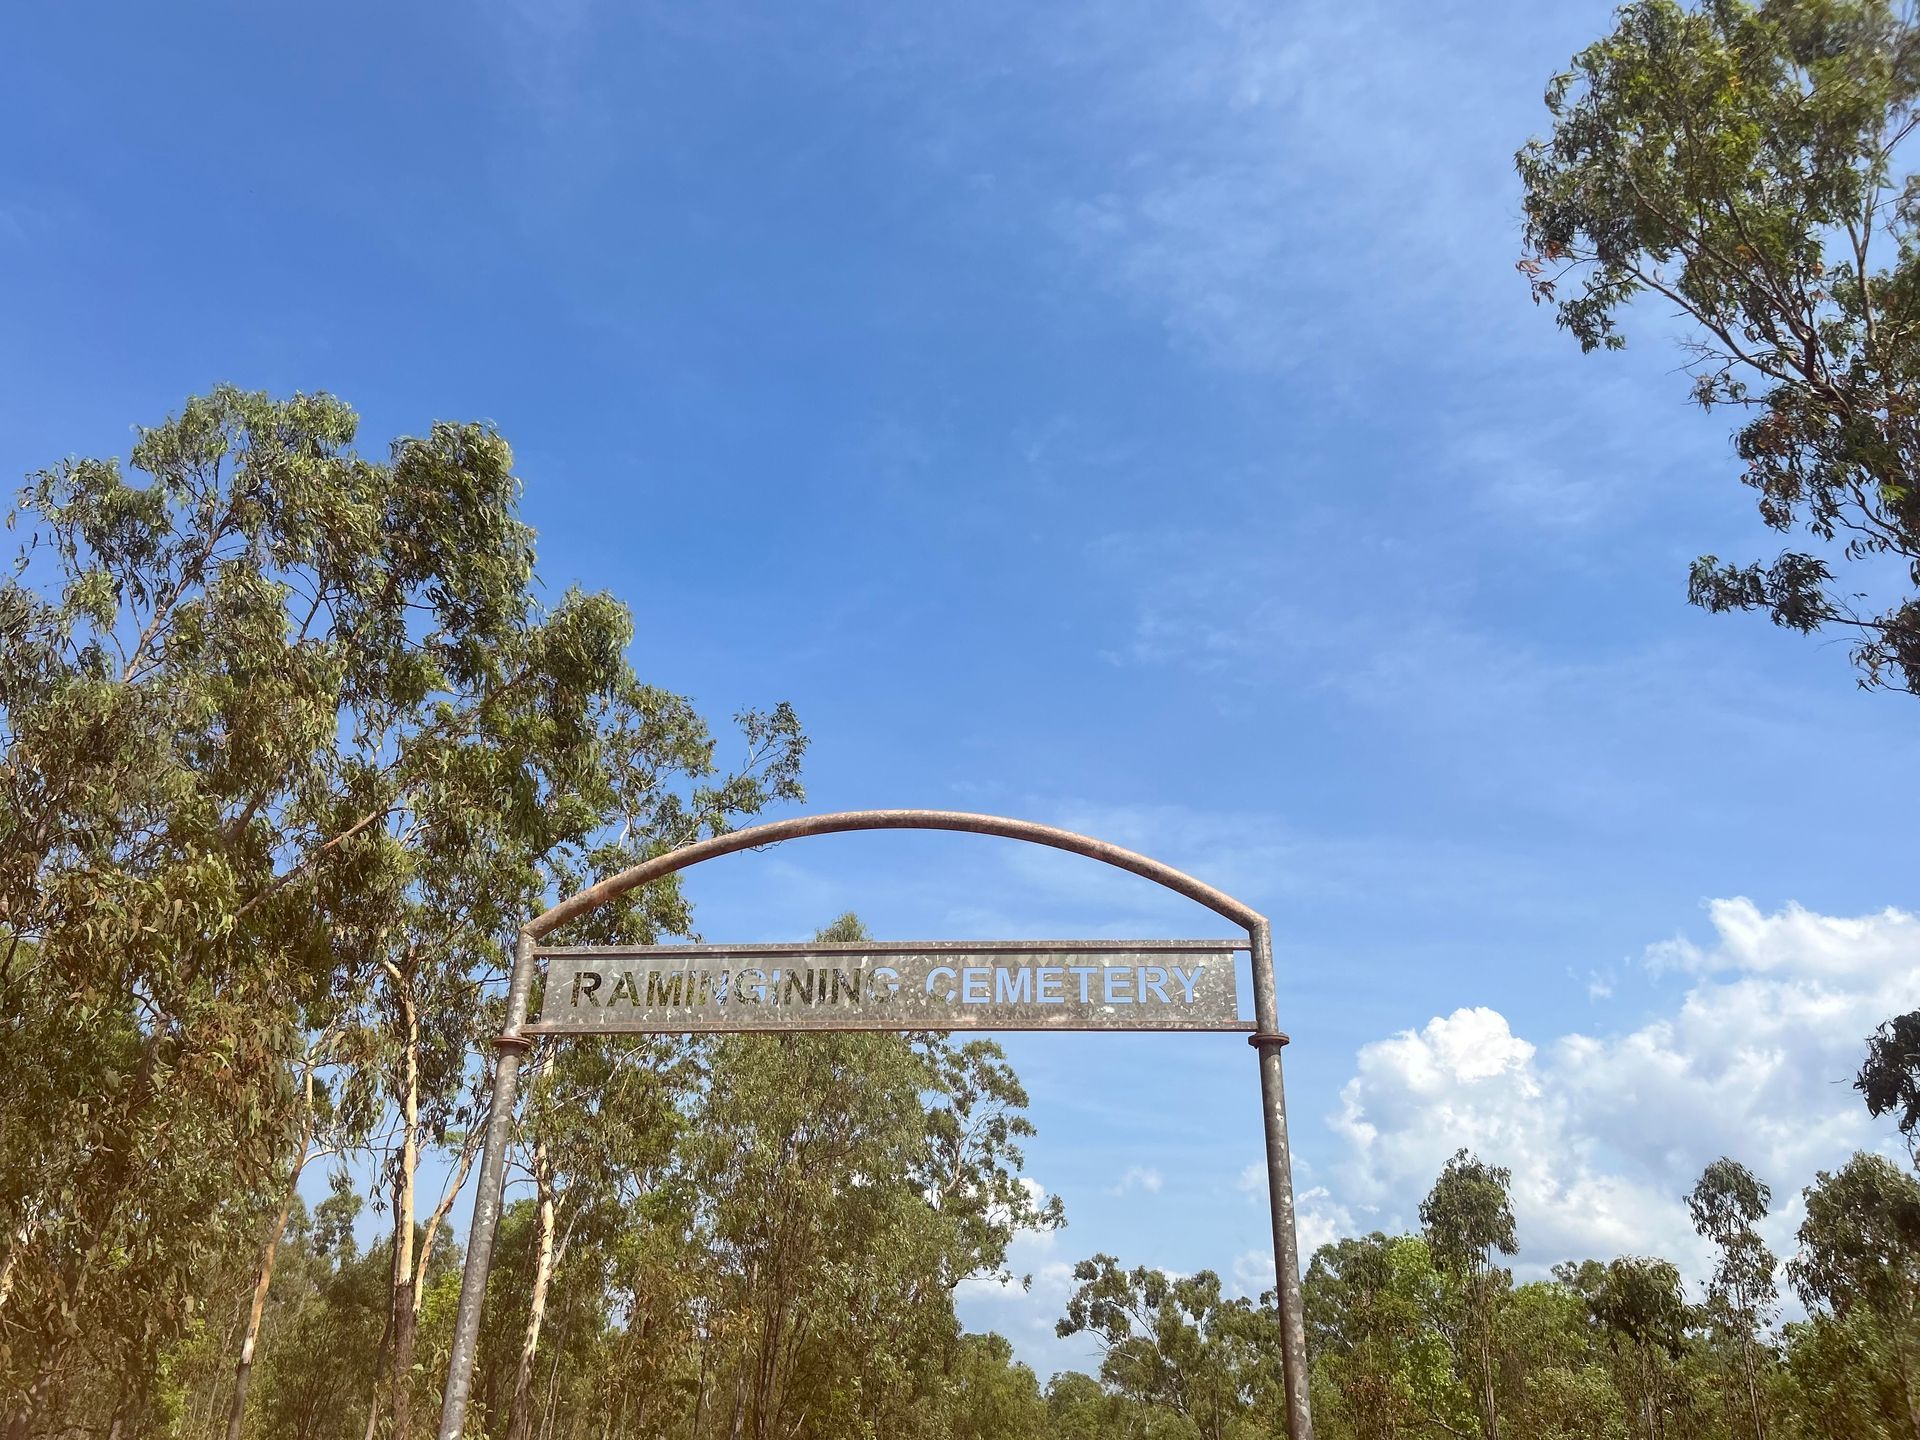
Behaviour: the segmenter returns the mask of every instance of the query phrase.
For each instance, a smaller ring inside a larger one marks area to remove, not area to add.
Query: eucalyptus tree
[[[308,1167],[323,1159],[341,1154],[361,1137],[366,1127],[367,1076],[348,1068],[338,1082],[346,1103],[336,1106],[322,1072],[341,1066],[344,1056],[336,1044],[342,1033],[329,1023],[309,1044],[302,1066],[297,1115],[301,1116],[280,1203],[270,1214],[254,1268],[227,1407],[226,1440],[241,1440],[254,1362],[283,1237],[294,1211],[300,1207],[299,1184]]]
[[[403,1432],[419,1279],[410,1188],[422,1141],[464,1121],[457,1098],[477,1075],[468,1042],[502,943],[551,889],[796,793],[801,734],[789,710],[744,715],[750,763],[723,778],[712,763],[713,741],[687,703],[639,684],[624,660],[631,619],[611,598],[570,593],[550,610],[540,604],[508,446],[486,426],[439,424],[375,462],[354,452],[355,416],[327,395],[279,401],[223,387],[137,438],[129,477],[115,460],[72,460],[31,477],[12,522],[26,534],[0,601],[0,1015],[0,1396],[24,1430],[52,1405],[98,1406],[94,1374],[119,1378],[114,1424],[138,1423],[158,1358],[203,1302],[195,1284],[265,1229],[259,1270],[270,1272],[279,1212],[319,1111],[371,1125],[378,1098],[321,1080],[307,1100],[312,1046],[332,1035],[334,1075],[377,1076],[394,1127],[391,1345],[395,1429]],[[621,911],[684,927],[685,906],[670,883],[629,898]]]
[[[717,1308],[707,1293],[710,1270],[698,1248],[685,1187],[670,1183],[638,1197],[598,1253],[581,1248],[566,1288],[581,1291],[595,1288],[607,1319],[590,1354],[578,1360],[587,1373],[560,1375],[561,1389],[571,1397],[571,1413],[559,1416],[548,1406],[541,1421],[554,1434],[627,1437],[700,1434],[708,1413],[698,1401],[709,1393]],[[584,1264],[589,1254],[597,1255],[594,1266]]]
[[[1024,1142],[1036,1133],[1026,1114],[1029,1097],[997,1042],[978,1040],[957,1044],[944,1034],[917,1037],[929,1074],[925,1092],[925,1140],[914,1168],[920,1190],[949,1232],[939,1280],[948,1291],[972,1276],[989,1275],[1004,1282],[1014,1278],[1006,1267],[1008,1245],[1016,1231],[1046,1232],[1065,1223],[1060,1197],[1037,1195],[1024,1173]]]
[[[1854,1082],[1873,1117],[1892,1114],[1915,1159],[1920,1165],[1920,1009],[1885,1021],[1867,1041],[1868,1053]]]
[[[1192,1433],[1187,1421],[1169,1411],[1153,1407],[1106,1389],[1093,1377],[1075,1370],[1054,1375],[1045,1389],[1050,1440],[1171,1440]]]
[[[1454,1376],[1449,1348],[1430,1318],[1441,1310],[1446,1282],[1434,1266],[1425,1240],[1412,1236],[1376,1234],[1344,1239],[1322,1247],[1311,1260],[1303,1284],[1309,1346],[1315,1374],[1329,1401],[1316,1407],[1321,1423],[1340,1425],[1356,1440],[1392,1440],[1433,1427],[1459,1433],[1474,1422],[1473,1393]]]
[[[1501,1372],[1504,1410],[1512,1433],[1528,1436],[1530,1440],[1626,1440],[1629,1431],[1627,1408],[1616,1385],[1611,1350],[1594,1326],[1585,1299],[1564,1278],[1516,1286],[1504,1317]]]
[[[1498,1263],[1497,1256],[1512,1256],[1518,1249],[1509,1194],[1511,1171],[1486,1164],[1463,1148],[1450,1158],[1418,1210],[1435,1268],[1453,1283],[1441,1312],[1443,1332],[1452,1348],[1456,1373],[1473,1395],[1478,1429],[1485,1440],[1496,1440],[1499,1434],[1498,1359],[1502,1318],[1512,1290],[1512,1273]]]
[[[1738,1359],[1738,1380],[1754,1440],[1765,1440],[1768,1430],[1767,1372],[1772,1357],[1765,1337],[1779,1315],[1775,1257],[1754,1227],[1768,1214],[1772,1191],[1741,1164],[1725,1156],[1707,1167],[1686,1201],[1697,1233],[1714,1244],[1718,1255],[1708,1286],[1706,1317],[1717,1334],[1730,1345]]]
[[[1920,1440],[1920,1225],[1920,1182],[1880,1156],[1860,1153],[1835,1173],[1821,1172],[1805,1194],[1806,1216],[1798,1231],[1800,1251],[1788,1268],[1794,1287],[1814,1318],[1813,1326],[1836,1325],[1844,1329],[1846,1342],[1866,1367],[1889,1381],[1888,1404],[1915,1439]]]
[[[708,1254],[706,1345],[695,1409],[712,1432],[734,1436],[821,1435],[859,1426],[864,1408],[885,1402],[906,1383],[919,1356],[950,1338],[951,1316],[930,1297],[909,1309],[904,1297],[933,1268],[918,1223],[927,1212],[910,1179],[924,1127],[918,1097],[924,1074],[908,1042],[891,1034],[723,1036],[712,1050],[711,1072],[687,1141],[689,1183],[699,1202],[698,1233]]]
[[[1242,1433],[1259,1396],[1273,1397],[1269,1375],[1279,1341],[1270,1315],[1247,1299],[1225,1296],[1218,1276],[1209,1271],[1178,1277],[1145,1266],[1126,1271],[1111,1255],[1099,1254],[1075,1264],[1073,1275],[1078,1284],[1055,1331],[1063,1338],[1082,1333],[1093,1335],[1104,1349],[1100,1378],[1121,1395],[1143,1406],[1163,1408],[1187,1421],[1204,1440],[1221,1440]]]
[[[498,976],[508,937],[551,896],[567,893],[647,857],[724,829],[776,799],[796,798],[802,739],[789,711],[741,716],[747,749],[740,769],[721,776],[714,761],[715,741],[690,704],[638,682],[624,658],[632,623],[626,608],[602,597],[572,597],[549,617],[530,611],[509,693],[489,697],[461,745],[433,756],[433,783],[389,823],[389,872],[397,883],[392,925],[378,936],[381,982],[378,989],[394,1140],[388,1155],[394,1247],[394,1299],[390,1329],[390,1404],[395,1435],[406,1434],[420,1300],[414,1193],[423,1138],[455,1124],[476,1135],[486,1076],[471,1058],[499,1023],[498,1006],[481,1001]],[[670,881],[640,890],[570,931],[569,938],[651,941],[663,932],[686,933],[691,919],[677,885]],[[546,1151],[532,1161],[545,1183]]]
[[[1060,1224],[1059,1206],[1021,1176],[1026,1097],[996,1046],[869,1033],[724,1036],[706,1050],[707,1074],[683,1142],[684,1188],[697,1253],[703,1254],[690,1433],[741,1436],[937,1433],[945,1376],[960,1340],[951,1292],[969,1274],[1003,1274],[1013,1233]],[[849,914],[819,934],[822,941],[863,940],[865,929]]]
[[[372,1397],[365,1381],[375,1359],[387,1307],[391,1261],[384,1244],[363,1252],[355,1241],[352,1224],[364,1203],[342,1171],[329,1198],[313,1209],[310,1223],[300,1206],[283,1242],[288,1260],[276,1269],[258,1360],[259,1377],[245,1425],[251,1434],[299,1440],[356,1440],[364,1431]]]
[[[441,426],[377,465],[352,453],[353,413],[325,395],[279,402],[222,388],[139,438],[130,456],[137,484],[112,460],[72,460],[32,476],[12,522],[27,535],[0,599],[0,709],[6,728],[0,813],[0,1008],[10,1028],[0,1055],[0,1232],[8,1236],[5,1385],[36,1392],[25,1413],[49,1402],[84,1352],[137,1398],[157,1352],[193,1312],[195,1273],[251,1228],[261,1187],[296,1147],[300,1106],[293,1082],[310,1034],[325,1030],[364,976],[364,960],[336,943],[364,923],[370,900],[360,877],[407,757],[358,755],[353,730],[361,716],[412,702],[428,730],[458,725],[427,702],[441,668],[468,677],[502,634],[502,562],[493,538],[505,496],[504,447],[476,427]]]
[[[1844,1316],[1825,1313],[1783,1326],[1783,1362],[1779,1384],[1778,1433],[1799,1440],[1824,1440],[1843,1435],[1849,1440],[1912,1440],[1915,1432],[1902,1375],[1886,1363],[1883,1335],[1868,1317],[1857,1311]]]
[[[1524,270],[1537,301],[1554,302],[1559,322],[1589,351],[1624,345],[1619,315],[1637,299],[1650,298],[1686,322],[1694,400],[1741,415],[1734,441],[1764,523],[1785,535],[1800,529],[1810,542],[1755,563],[1693,562],[1688,596],[1711,611],[1754,610],[1803,633],[1831,626],[1850,635],[1862,685],[1920,692],[1920,248],[1915,247],[1920,195],[1905,168],[1920,89],[1920,21],[1903,0],[1705,0],[1690,10],[1673,0],[1635,0],[1618,11],[1614,32],[1579,53],[1546,90],[1553,131],[1518,152],[1526,216]]]
[[[1659,1440],[1669,1434],[1692,1434],[1694,1405],[1687,1377],[1680,1365],[1695,1316],[1683,1293],[1679,1272],[1672,1263],[1657,1257],[1626,1257],[1559,1268],[1556,1273],[1584,1299],[1596,1330],[1603,1336],[1615,1362],[1616,1386],[1634,1421],[1632,1433],[1640,1440]]]
[[[571,1253],[583,1255],[582,1278],[600,1294],[612,1284],[607,1258],[617,1253],[628,1227],[651,1220],[645,1201],[665,1182],[677,1152],[696,1075],[696,1054],[686,1041],[670,1037],[635,1036],[548,1041],[549,1050],[536,1066],[522,1122],[525,1169],[532,1188],[531,1272],[505,1432],[508,1440],[526,1440],[535,1422],[534,1380],[551,1287]]]
[[[1053,1440],[1047,1406],[1032,1368],[1015,1360],[1011,1344],[999,1334],[962,1336],[949,1378],[951,1389],[947,1428],[949,1440]]]

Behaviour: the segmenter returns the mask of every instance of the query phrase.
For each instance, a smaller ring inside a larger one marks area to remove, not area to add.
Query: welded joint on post
[[[1290,1043],[1290,1036],[1283,1032],[1255,1032],[1247,1037],[1248,1044],[1256,1049],[1266,1046],[1284,1047]]]

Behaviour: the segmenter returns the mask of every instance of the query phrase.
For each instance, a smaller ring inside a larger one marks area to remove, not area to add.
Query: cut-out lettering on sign
[[[1245,941],[1067,941],[565,948],[543,950],[547,968],[543,1007],[529,1033],[647,1032],[660,1033],[795,1030],[1251,1030],[1239,1017],[1235,956]]]

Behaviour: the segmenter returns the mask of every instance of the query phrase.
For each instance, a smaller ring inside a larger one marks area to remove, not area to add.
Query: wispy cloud
[[[1091,186],[1057,201],[1052,221],[1072,252],[1120,293],[1158,311],[1175,342],[1209,360],[1240,369],[1283,371],[1354,359],[1352,341],[1367,335],[1402,350],[1471,339],[1494,289],[1512,282],[1506,260],[1516,248],[1510,155],[1537,105],[1537,87],[1513,88],[1514,52],[1444,11],[1315,0],[1280,8],[1229,1],[1174,9],[1117,3],[1054,25],[1053,61],[1093,91],[1085,122],[1106,138]]]
[[[1150,1194],[1157,1194],[1162,1190],[1163,1178],[1158,1168],[1136,1165],[1128,1168],[1117,1184],[1105,1191],[1110,1196],[1124,1196],[1137,1190]]]
[[[485,0],[481,11],[493,25],[498,41],[496,52],[504,72],[515,89],[518,100],[550,124],[575,123],[598,108],[597,91],[584,62],[590,57],[600,0]]]

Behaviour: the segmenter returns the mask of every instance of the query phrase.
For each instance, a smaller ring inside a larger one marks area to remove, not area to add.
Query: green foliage
[[[1711,610],[1759,610],[1798,631],[1838,625],[1851,633],[1863,684],[1913,691],[1920,686],[1920,439],[1917,195],[1913,180],[1896,169],[1920,92],[1920,36],[1911,7],[1885,0],[1706,0],[1689,10],[1672,0],[1637,0],[1620,10],[1615,32],[1580,53],[1546,90],[1553,132],[1518,152],[1526,212],[1526,271],[1537,300],[1555,302],[1559,321],[1588,350],[1622,346],[1618,314],[1639,296],[1661,297],[1690,322],[1695,399],[1746,413],[1735,440],[1764,522],[1784,534],[1802,527],[1818,545],[1747,565],[1702,556],[1691,569],[1690,599]],[[1839,560],[1868,561],[1847,585],[1834,572]],[[1867,583],[1889,588],[1877,603],[1860,592]]]
[[[1552,130],[1517,153],[1526,211],[1524,274],[1586,351],[1622,346],[1621,315],[1638,298],[1665,300],[1686,325],[1695,400],[1741,413],[1735,444],[1764,523],[1805,543],[1753,564],[1698,558],[1689,577],[1689,600],[1712,611],[1759,611],[1800,632],[1836,627],[1850,634],[1861,685],[1920,693],[1920,209],[1920,179],[1906,169],[1920,110],[1920,11],[1892,0],[1634,0],[1619,10],[1612,33],[1579,53],[1546,90]],[[1833,1414],[1863,1414],[1860,1387],[1809,1365],[1806,1357],[1877,1353],[1901,1376],[1908,1364],[1880,1305],[1864,1305],[1856,1289],[1872,1280],[1833,1202],[1807,1231],[1792,1273],[1802,1295],[1834,1309],[1790,1330],[1793,1374],[1781,1379],[1761,1335],[1774,1316],[1773,1259],[1751,1227],[1769,1199],[1750,1175],[1710,1170],[1693,1196],[1696,1226],[1720,1251],[1707,1308],[1722,1384],[1744,1396],[1744,1433],[1764,1438],[1780,1405],[1828,1393]],[[1902,1015],[1876,1033],[1857,1083],[1873,1114],[1894,1113],[1911,1144],[1920,1107],[1915,1078],[1920,1019]],[[1811,1193],[1844,1195],[1890,1259],[1920,1231],[1920,1216],[1858,1161]],[[1907,1422],[1920,1435],[1920,1402]]]
[[[1787,1415],[1786,1433],[1809,1440],[1825,1440],[1834,1435],[1854,1440],[1911,1440],[1915,1434],[1913,1377],[1885,1330],[1866,1314],[1857,1312],[1844,1316],[1819,1312],[1809,1321],[1784,1327],[1784,1379],[1780,1389],[1780,1407]]]
[[[1453,1352],[1456,1375],[1472,1394],[1482,1440],[1497,1440],[1499,1430],[1497,1338],[1511,1290],[1511,1274],[1493,1258],[1517,1253],[1515,1222],[1509,1198],[1510,1171],[1484,1163],[1463,1148],[1450,1159],[1419,1209],[1434,1267],[1451,1282],[1439,1324]]]
[[[1516,1254],[1515,1222],[1509,1198],[1510,1171],[1484,1163],[1463,1149],[1452,1157],[1421,1206],[1420,1215],[1436,1267],[1463,1282],[1478,1283],[1497,1272],[1492,1256]]]
[[[1270,1425],[1278,1392],[1278,1331],[1272,1312],[1245,1299],[1225,1297],[1218,1276],[1206,1270],[1185,1278],[1142,1267],[1126,1272],[1112,1256],[1097,1255],[1076,1265],[1073,1276],[1079,1283],[1056,1330],[1063,1337],[1085,1332],[1094,1335],[1105,1349],[1100,1378],[1122,1396],[1149,1412],[1164,1411],[1183,1423],[1166,1433],[1188,1433],[1211,1440],[1256,1432],[1255,1417],[1265,1415]]]
[[[392,1126],[394,1405],[399,1406],[431,1248],[414,1257],[412,1181],[422,1149],[471,1125],[475,1041],[491,1018],[486,988],[515,929],[551,895],[797,795],[804,738],[788,708],[739,716],[748,751],[740,771],[719,773],[713,739],[686,701],[641,684],[625,662],[631,617],[612,597],[569,592],[550,610],[536,600],[532,531],[519,520],[511,451],[487,426],[438,424],[374,462],[354,452],[355,415],[331,396],[268,397],[223,387],[137,439],[129,461],[75,459],[32,476],[9,523],[23,539],[0,604],[0,1181],[0,1403],[53,1423],[63,1413],[122,1428],[164,1419],[166,1358],[181,1337],[206,1337],[207,1278],[246,1264],[311,1150],[358,1146]],[[687,931],[686,904],[667,882],[596,915],[598,932],[626,938]],[[91,1382],[100,1372],[128,1377],[111,1402]]]
[[[1593,1329],[1589,1310],[1575,1287],[1560,1281],[1518,1286],[1505,1313],[1502,1332],[1499,1393],[1503,1413],[1511,1417],[1512,1433],[1533,1437],[1625,1437],[1628,1433],[1625,1403],[1605,1351]]]
[[[1610,1356],[1615,1385],[1630,1418],[1630,1434],[1650,1440],[1665,1433],[1677,1416],[1687,1416],[1694,1406],[1690,1379],[1681,1363],[1691,1347],[1697,1316],[1683,1294],[1679,1273],[1671,1263],[1657,1258],[1623,1257],[1602,1265],[1592,1262],[1558,1268],[1555,1275],[1584,1301],[1590,1317]]]
[[[1345,1239],[1322,1248],[1312,1259],[1303,1283],[1309,1344],[1324,1401],[1319,1407],[1320,1420],[1337,1424],[1358,1440],[1383,1440],[1432,1426],[1460,1429],[1472,1423],[1473,1401],[1454,1375],[1448,1343],[1433,1320],[1449,1308],[1446,1279],[1435,1269],[1426,1240],[1410,1236],[1390,1237],[1377,1232],[1362,1239]]]
[[[1716,1246],[1717,1258],[1709,1285],[1705,1314],[1710,1326],[1714,1366],[1720,1375],[1722,1396],[1731,1407],[1743,1410],[1755,1440],[1764,1440],[1771,1422],[1774,1364],[1765,1336],[1778,1316],[1776,1259],[1754,1228],[1766,1215],[1772,1198],[1770,1189],[1737,1161],[1724,1157],[1709,1165],[1687,1200],[1696,1231]]]
[[[1920,1182],[1877,1155],[1859,1154],[1837,1173],[1821,1172],[1806,1196],[1806,1216],[1799,1230],[1800,1253],[1789,1265],[1790,1278],[1808,1308],[1823,1305],[1842,1317],[1858,1313],[1904,1337],[1902,1343],[1920,1342],[1920,1232]]]
[[[1920,1009],[1888,1020],[1868,1040],[1868,1055],[1855,1081],[1871,1115],[1896,1114],[1899,1131],[1905,1136],[1911,1150],[1920,1147]]]
[[[949,1378],[959,1402],[954,1408],[948,1434],[952,1440],[1047,1440],[1053,1433],[1048,1408],[1032,1369],[1013,1360],[1012,1346],[1001,1336],[990,1334],[962,1336]]]

